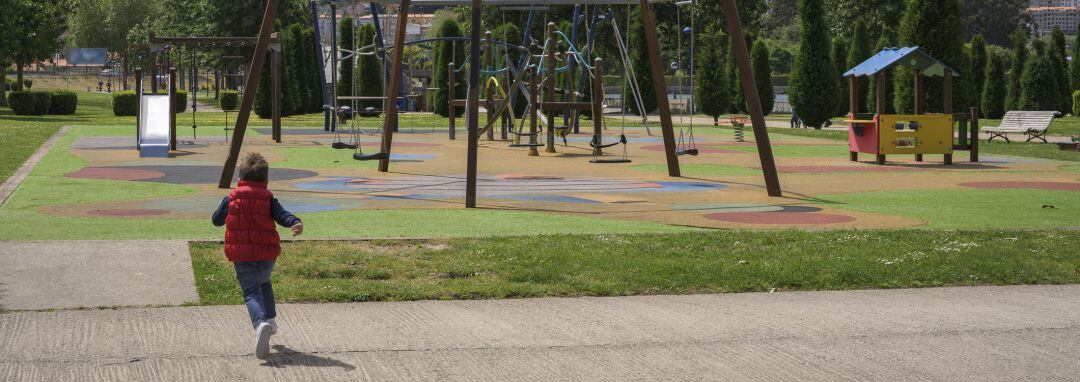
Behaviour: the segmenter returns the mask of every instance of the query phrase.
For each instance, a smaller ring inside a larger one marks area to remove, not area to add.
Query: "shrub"
[[[176,100],[177,104],[175,106],[175,113],[182,113],[186,112],[187,108],[188,93],[184,90],[176,90]]]
[[[757,40],[753,45],[750,54],[755,78],[755,82],[759,95],[759,101],[764,115],[770,115],[774,106],[775,97],[771,81],[771,68],[769,64],[769,49],[763,40]]]
[[[229,90],[225,90],[220,93],[219,100],[219,105],[221,109],[230,111],[237,110],[239,103],[239,94],[237,91]]]
[[[1080,90],[1073,92],[1072,99],[1072,112],[1073,116],[1075,116],[1080,115]]]
[[[835,96],[838,82],[834,77],[836,73],[830,59],[830,43],[825,26],[823,5],[821,0],[799,0],[798,6],[801,47],[796,59],[789,90],[791,103],[795,111],[807,126],[819,128],[832,117],[836,108]]]
[[[10,78],[6,78],[3,85],[5,91],[14,91],[17,80]],[[33,86],[33,81],[29,79],[24,79],[23,82],[24,86],[24,90],[28,90]]]
[[[1007,84],[1008,80],[1005,75],[1006,62],[1007,58],[1001,55],[989,55],[987,59],[981,104],[983,117],[991,119],[1001,119],[1005,111],[1005,101],[1007,90]]]
[[[53,115],[74,115],[77,109],[78,97],[75,92],[61,90],[63,91],[55,91],[51,92],[50,107],[48,114]]]
[[[126,91],[114,92],[112,95],[112,105],[114,116],[134,116],[137,114],[136,105],[136,92],[132,90],[130,91]]]
[[[8,94],[9,106],[16,115],[44,115],[49,112],[50,104],[50,93],[42,92],[20,91],[13,91]]]

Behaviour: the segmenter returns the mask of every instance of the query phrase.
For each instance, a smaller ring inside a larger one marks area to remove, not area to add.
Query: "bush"
[[[5,91],[14,91],[17,79],[7,78],[4,82],[3,86]],[[33,86],[33,81],[29,79],[24,79],[23,83],[24,85],[24,90],[28,90]]]
[[[176,90],[176,100],[177,104],[175,106],[175,113],[182,113],[186,112],[187,108],[188,95],[187,91],[183,90]]]
[[[237,91],[229,90],[225,90],[220,93],[219,100],[219,105],[221,109],[230,111],[237,110],[239,103],[239,94]]]
[[[137,114],[136,105],[136,93],[133,91],[126,91],[114,92],[112,95],[112,105],[114,116],[134,116]]]
[[[838,81],[833,77],[837,74],[830,60],[830,42],[825,26],[822,0],[798,0],[798,7],[801,47],[796,59],[789,89],[790,104],[806,126],[819,128],[832,117],[836,108],[835,97]]]
[[[50,93],[44,92],[18,91],[13,91],[8,94],[9,106],[16,115],[44,115],[48,113],[50,108],[50,101],[51,97]]]
[[[1072,99],[1072,112],[1073,116],[1077,116],[1080,115],[1080,90],[1073,92]]]
[[[76,93],[69,91],[51,91],[50,108],[47,114],[54,115],[74,115],[77,109],[78,97]]]

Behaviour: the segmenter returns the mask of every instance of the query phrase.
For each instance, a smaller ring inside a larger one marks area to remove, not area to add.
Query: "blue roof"
[[[913,70],[920,70],[924,76],[943,76],[946,68],[951,72],[953,76],[960,76],[957,72],[943,63],[935,59],[917,47],[891,48],[885,49],[845,73],[844,77],[859,76],[872,76],[880,72],[899,66],[907,67]]]

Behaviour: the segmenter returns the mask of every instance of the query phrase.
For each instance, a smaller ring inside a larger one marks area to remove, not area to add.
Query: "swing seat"
[[[349,144],[342,142],[333,142],[331,146],[334,149],[350,149],[354,150],[358,148],[358,144]]]
[[[379,152],[379,153],[369,154],[357,153],[353,155],[353,160],[364,161],[377,160],[388,159],[390,154]]]
[[[633,162],[629,159],[598,159],[600,158],[596,159],[590,160],[590,163],[603,164],[611,164],[625,163],[629,163]]]
[[[534,148],[543,147],[546,145],[541,143],[531,144],[526,143],[524,144],[511,144],[507,147],[516,148]]]
[[[677,156],[681,156],[686,155],[695,156],[699,155],[699,150],[695,148],[691,148],[693,149],[677,150],[676,151]]]

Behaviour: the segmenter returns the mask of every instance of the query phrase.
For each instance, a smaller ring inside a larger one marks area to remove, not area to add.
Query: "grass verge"
[[[285,243],[274,274],[275,296],[285,302],[403,301],[407,300],[516,298],[554,296],[604,296],[744,292],[776,290],[832,290],[977,285],[1080,283],[1080,257],[1075,249],[1079,243],[1074,231],[902,231],[723,231],[687,234],[526,236],[505,238],[345,242],[310,241]],[[202,304],[238,304],[242,301],[230,263],[223,257],[221,243],[191,243],[196,285]]]

